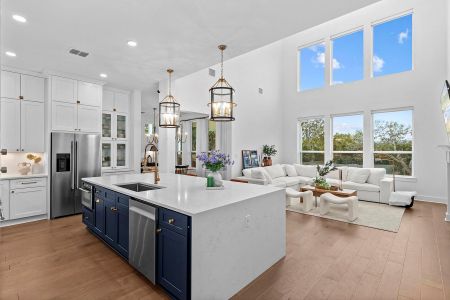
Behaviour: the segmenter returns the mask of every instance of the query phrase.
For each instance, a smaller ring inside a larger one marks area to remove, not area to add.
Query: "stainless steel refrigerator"
[[[50,214],[52,219],[53,218],[81,213],[82,184],[81,179],[87,177],[95,177],[101,175],[100,140],[100,134],[62,133],[53,132],[51,135],[51,206]]]

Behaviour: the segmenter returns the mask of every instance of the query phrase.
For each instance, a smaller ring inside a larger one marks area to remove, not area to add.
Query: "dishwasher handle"
[[[135,213],[143,216],[154,221],[156,220],[156,215],[150,212],[145,210],[138,207],[132,206],[130,206],[129,211],[131,212],[135,212]]]

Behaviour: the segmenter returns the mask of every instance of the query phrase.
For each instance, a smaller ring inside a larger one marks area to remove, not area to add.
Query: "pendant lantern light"
[[[166,128],[178,128],[180,120],[180,104],[176,102],[175,98],[171,95],[171,78],[173,71],[172,69],[168,69],[167,72],[169,77],[168,84],[168,94],[159,104],[159,127]]]
[[[210,88],[210,103],[208,104],[210,107],[210,120],[215,121],[223,122],[236,120],[233,114],[233,110],[236,105],[233,101],[235,91],[231,86],[225,79],[223,75],[223,52],[226,48],[226,45],[219,45],[218,47],[221,52],[221,73],[220,77],[216,83]]]

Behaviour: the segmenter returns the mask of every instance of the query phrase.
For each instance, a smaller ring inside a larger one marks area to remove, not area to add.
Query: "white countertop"
[[[15,173],[0,173],[0,180],[5,180],[18,179],[35,178],[42,177],[46,177],[49,175],[45,173],[39,174],[33,174],[23,175]]]
[[[154,205],[167,208],[190,216],[236,203],[252,198],[282,190],[276,187],[224,181],[225,189],[221,190],[206,190],[206,178],[188,176],[165,173],[160,175],[161,180],[158,185],[166,188],[155,190],[140,192],[136,192],[119,187],[114,184],[136,183],[140,182],[152,185],[154,182],[154,173],[147,174],[129,174],[98,177],[83,178],[84,181],[96,185],[118,192]]]

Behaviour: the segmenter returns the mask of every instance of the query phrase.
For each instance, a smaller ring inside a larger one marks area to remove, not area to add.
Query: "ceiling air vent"
[[[211,68],[209,68],[209,75],[213,77],[215,77],[215,70]]]
[[[69,52],[71,54],[83,57],[87,57],[89,54],[90,53],[85,52],[75,49],[70,49]]]

